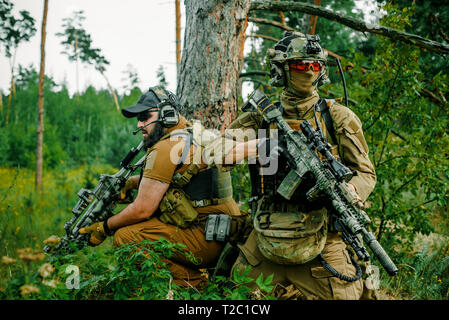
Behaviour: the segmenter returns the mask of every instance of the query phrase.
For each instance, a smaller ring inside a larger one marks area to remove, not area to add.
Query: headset
[[[179,103],[177,97],[171,92],[161,87],[166,96],[161,99],[161,95],[154,91],[153,88],[148,89],[154,93],[154,94],[160,101],[154,109],[158,109],[158,119],[153,121],[138,129],[133,132],[134,136],[140,131],[151,124],[159,121],[164,128],[169,128],[174,126],[178,124],[180,119],[180,111],[182,107]]]
[[[163,127],[168,128],[175,126],[179,123],[180,115],[179,111],[182,109],[181,105],[179,104],[175,95],[171,92],[165,89],[163,89],[167,98],[161,100],[159,95],[151,89],[155,94],[161,101],[157,106],[159,113],[158,117]]]

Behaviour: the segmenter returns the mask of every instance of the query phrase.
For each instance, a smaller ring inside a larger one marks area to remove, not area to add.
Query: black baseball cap
[[[159,103],[161,102],[160,100],[153,91],[154,90],[149,90],[149,91],[142,95],[138,101],[137,104],[126,108],[123,108],[121,111],[124,116],[128,118],[136,117],[139,113],[146,111],[153,108],[157,108]]]

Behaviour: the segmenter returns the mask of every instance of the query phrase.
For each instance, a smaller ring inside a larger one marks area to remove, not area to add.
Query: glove
[[[92,246],[96,246],[102,243],[108,236],[110,232],[108,228],[108,232],[105,231],[105,225],[106,221],[101,221],[84,228],[81,228],[79,231],[80,234],[90,234],[89,240],[88,240],[90,245]]]
[[[120,198],[118,201],[118,203],[124,204],[125,203],[130,203],[133,201],[132,190],[135,189],[134,182],[132,179],[128,179],[125,184],[123,188],[120,191]]]

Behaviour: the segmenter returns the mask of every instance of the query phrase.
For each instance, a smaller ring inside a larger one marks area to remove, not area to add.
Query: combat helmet
[[[285,31],[283,37],[274,47],[267,50],[267,55],[271,65],[270,76],[271,78],[269,83],[273,86],[284,86],[291,90],[288,61],[303,59],[318,61],[322,61],[326,67],[327,61],[327,53],[322,48],[319,43],[320,39],[318,35],[305,35],[302,33],[295,31]],[[326,68],[323,68],[318,77],[316,83],[317,87],[329,81],[326,72]]]

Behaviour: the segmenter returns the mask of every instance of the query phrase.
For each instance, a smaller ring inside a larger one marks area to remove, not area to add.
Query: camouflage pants
[[[255,238],[255,231],[252,232],[244,245],[240,246],[241,251],[239,256],[233,267],[232,273],[236,267],[241,274],[248,265],[252,267],[248,276],[256,280],[261,272],[265,278],[271,274],[274,274],[272,285],[275,285],[272,294],[280,298],[315,299],[334,300],[357,300],[362,297],[363,287],[362,279],[349,283],[341,280],[332,275],[326,270],[321,265],[317,258],[307,263],[299,265],[282,265],[274,263],[266,259],[259,251]],[[322,252],[324,259],[335,269],[340,273],[351,277],[355,275],[356,271],[350,260],[349,255],[346,250],[346,246],[338,236],[334,234],[328,234],[328,238],[325,246]],[[258,287],[254,281],[248,285],[253,291]]]

